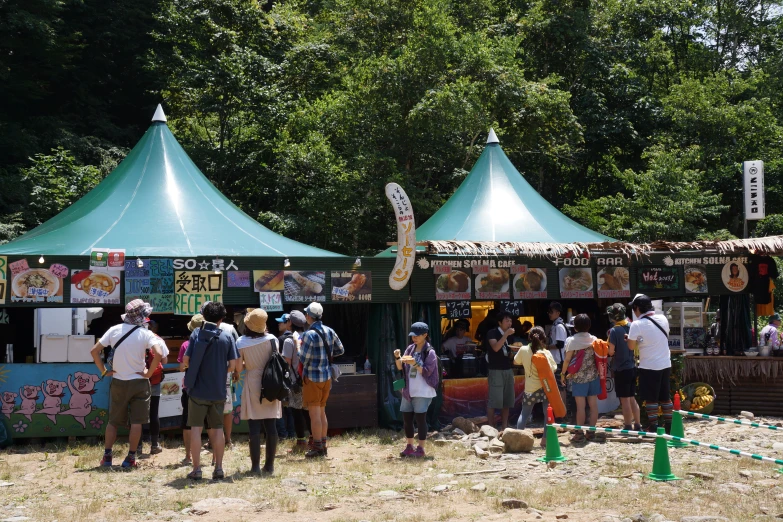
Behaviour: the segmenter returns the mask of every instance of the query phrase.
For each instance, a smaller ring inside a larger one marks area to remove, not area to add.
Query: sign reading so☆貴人
[[[222,301],[223,287],[223,273],[192,271],[175,271],[175,315],[193,315],[200,312],[201,305],[209,301]]]

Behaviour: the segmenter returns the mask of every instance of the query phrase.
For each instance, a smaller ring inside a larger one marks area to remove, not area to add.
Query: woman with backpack
[[[437,354],[428,341],[428,324],[421,322],[417,322],[412,325],[409,334],[414,342],[407,347],[402,357],[399,349],[394,351],[395,361],[398,370],[402,370],[405,381],[405,386],[402,391],[402,398],[400,410],[403,415],[404,426],[407,442],[405,449],[400,453],[401,457],[425,458],[425,452],[424,448],[427,432],[426,414],[432,400],[437,394],[437,388],[440,379]],[[414,416],[418,431],[418,446],[414,451]]]
[[[585,425],[586,415],[586,404],[589,404],[590,412],[589,426],[595,426],[598,416],[597,397],[601,391],[600,379],[595,360],[595,353],[592,343],[598,339],[589,333],[591,322],[587,314],[579,314],[574,319],[575,335],[567,340],[565,346],[565,355],[561,380],[564,384],[567,378],[571,379],[573,395],[577,405],[577,425]],[[586,434],[580,430],[576,430],[571,438],[571,442],[582,442],[586,440],[597,440],[601,442],[605,441],[605,433],[596,433],[590,431]]]
[[[544,415],[546,418],[548,402],[538,370],[533,364],[533,354],[540,353],[545,356],[553,373],[556,369],[557,365],[547,346],[547,335],[542,327],[538,326],[531,329],[528,333],[530,344],[526,346],[522,346],[514,357],[514,364],[523,365],[525,370],[525,389],[523,397],[522,411],[517,422],[517,429],[524,430],[536,403],[542,403]],[[542,437],[541,447],[546,447],[546,437]]]
[[[244,317],[245,334],[239,338],[236,344],[240,357],[240,366],[234,376],[237,380],[243,368],[246,372],[241,397],[241,420],[248,420],[249,432],[249,449],[251,461],[251,473],[271,476],[274,472],[274,462],[278,441],[278,436],[275,423],[282,415],[281,401],[270,401],[262,397],[261,392],[264,369],[274,353],[279,350],[277,338],[266,332],[268,315],[264,309],[255,309]],[[263,427],[266,439],[265,462],[263,470],[260,466],[261,448],[261,431]]]

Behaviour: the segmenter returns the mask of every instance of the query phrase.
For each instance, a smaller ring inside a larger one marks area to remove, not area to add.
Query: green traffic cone
[[[547,424],[545,428],[546,445],[545,456],[541,458],[537,459],[537,461],[544,462],[562,462],[568,460],[567,458],[562,455],[556,429],[552,424]]]
[[[672,422],[670,431],[670,435],[678,437],[684,438],[684,429],[683,422],[681,414],[676,411],[673,414]],[[689,445],[683,441],[667,440],[667,446],[673,448],[681,448],[686,447]]]
[[[669,461],[667,441],[661,437],[657,437],[655,443],[655,448],[653,466],[652,472],[646,476],[653,481],[667,481],[678,480],[680,479],[671,473],[670,461]],[[659,427],[656,434],[661,435],[665,434],[664,428]]]

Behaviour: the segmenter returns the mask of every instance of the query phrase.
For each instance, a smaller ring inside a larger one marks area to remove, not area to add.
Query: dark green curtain
[[[412,318],[413,322],[419,321],[424,322],[429,326],[430,336],[430,343],[435,350],[439,357],[442,353],[441,343],[442,343],[441,325],[440,306],[438,302],[432,302],[430,303],[412,303]],[[437,395],[433,400],[427,413],[427,420],[430,430],[435,430],[440,428],[441,424],[439,420],[440,411],[443,402],[442,389],[439,387],[437,391]]]
[[[751,333],[752,325],[749,294],[740,294],[738,295],[725,295],[720,297],[721,327],[720,333],[721,337],[721,348],[725,350],[727,355],[736,355],[741,354],[747,350],[751,345]]]
[[[379,427],[398,430],[402,429],[402,417],[399,411],[401,396],[401,392],[394,392],[392,384],[394,380],[401,377],[395,366],[393,352],[396,348],[403,351],[406,346],[407,325],[402,325],[402,304],[371,304],[369,314],[368,340],[367,344],[370,361],[378,380],[378,397]]]

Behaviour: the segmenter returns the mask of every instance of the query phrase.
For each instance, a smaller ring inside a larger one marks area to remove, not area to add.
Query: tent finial
[[[487,145],[492,144],[499,144],[499,140],[493,128],[490,128],[490,129],[486,143]]]
[[[167,119],[165,114],[160,104],[159,103],[152,119],[152,122],[167,122]]]

